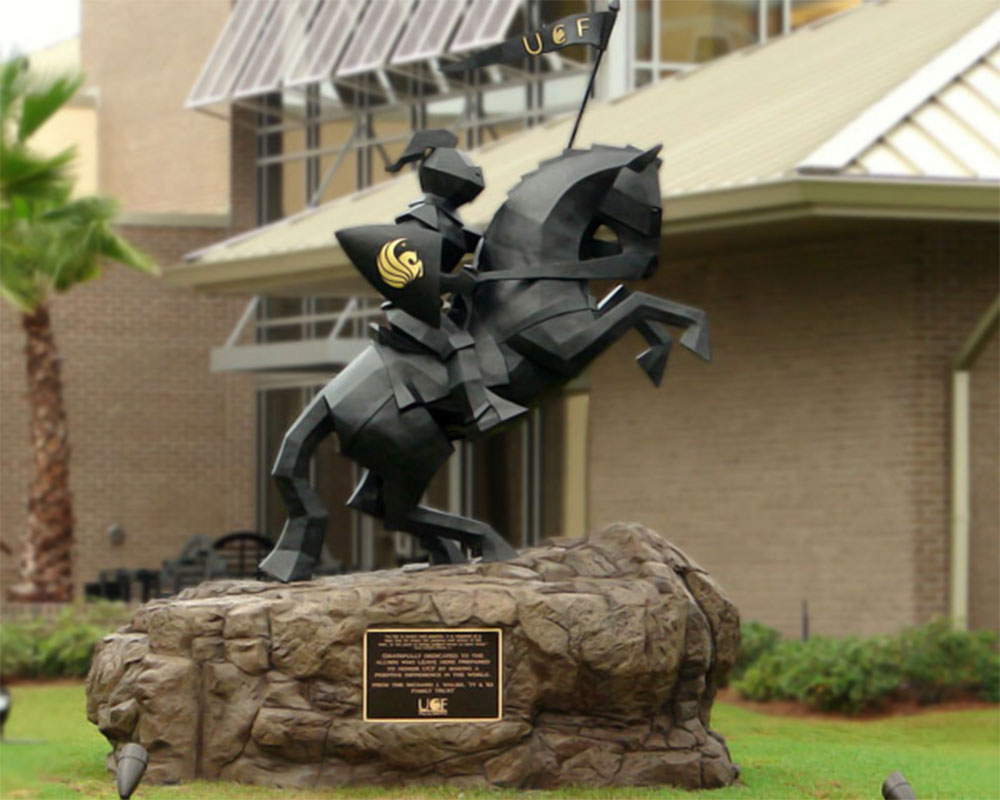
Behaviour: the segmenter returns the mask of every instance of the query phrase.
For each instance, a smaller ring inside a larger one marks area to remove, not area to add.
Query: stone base
[[[672,784],[692,788],[724,786],[738,777],[722,738],[707,727],[717,685],[733,663],[739,640],[738,612],[707,573],[653,530],[620,523],[582,540],[552,540],[507,562],[353,574],[288,585],[240,581],[213,582],[140,607],[130,625],[100,642],[87,682],[88,715],[114,746],[109,765],[124,742],[138,741],[149,750],[148,782],[173,782],[202,778],[291,787],[418,783],[546,788],[573,785],[608,786]],[[503,628],[503,718],[495,722],[378,723],[362,721],[362,642],[365,629],[378,626]]]

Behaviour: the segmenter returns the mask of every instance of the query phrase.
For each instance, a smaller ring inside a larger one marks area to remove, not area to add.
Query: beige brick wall
[[[100,568],[158,566],[164,558],[173,557],[189,535],[199,532],[216,537],[232,529],[254,527],[255,422],[252,378],[209,374],[208,348],[224,341],[245,304],[245,299],[206,297],[187,290],[167,289],[162,282],[120,267],[109,267],[104,277],[54,299],[51,313],[61,353],[71,449],[71,481],[76,519],[75,584],[94,579]],[[27,442],[28,417],[24,397],[23,339],[17,314],[5,303],[0,306],[0,537],[16,553],[23,522],[30,455]],[[152,253],[162,265],[174,263],[183,253],[220,239],[225,232],[217,229],[125,228],[130,240]],[[105,533],[111,523],[120,523],[128,534],[124,546],[112,548]],[[3,558],[2,583],[7,586],[16,574],[16,558]]]
[[[711,571],[734,598],[746,619],[759,619],[790,634],[798,631],[801,600],[808,599],[814,632],[830,634],[885,632],[947,611],[948,505],[948,362],[997,291],[996,235],[973,227],[922,226],[874,236],[829,238],[791,246],[761,247],[663,265],[650,290],[706,309],[711,317],[715,360],[707,366],[677,347],[661,390],[655,390],[632,360],[645,345],[632,333],[597,361],[591,371],[589,522],[591,528],[621,519],[636,519],[662,531]]]
[[[230,0],[83,0],[81,61],[89,84],[99,89],[99,182],[101,190],[118,198],[126,212],[226,213],[229,206],[229,127],[225,121],[184,109],[184,103],[229,13]]]

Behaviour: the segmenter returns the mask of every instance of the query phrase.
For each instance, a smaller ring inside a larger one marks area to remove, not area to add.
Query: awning
[[[367,72],[425,61],[499,42],[504,38],[518,10],[523,7],[523,0],[238,0],[186,101],[189,108],[198,108],[333,79],[344,79]]]

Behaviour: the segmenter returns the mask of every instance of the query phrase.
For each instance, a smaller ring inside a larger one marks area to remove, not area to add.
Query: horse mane
[[[556,156],[540,161],[536,169],[522,175],[520,180],[508,192],[508,200],[505,205],[523,192],[528,191],[537,196],[540,188],[543,195],[555,192],[564,193],[576,184],[567,185],[545,180],[554,169],[571,161],[578,178],[577,183],[593,175],[595,171],[622,168],[643,151],[630,145],[623,147],[595,144],[589,149],[578,149],[566,150]]]
[[[612,183],[620,170],[644,151],[631,146],[617,147],[597,144],[588,149],[567,150],[557,156],[541,161],[536,169],[522,176],[519,182],[509,190],[507,199],[497,210],[484,234],[484,257],[480,259],[480,267],[486,270],[508,268],[529,254],[544,252],[554,237],[558,238],[561,231],[580,232],[579,220],[559,219],[559,214],[578,213],[578,205],[567,201],[582,185],[602,178]]]

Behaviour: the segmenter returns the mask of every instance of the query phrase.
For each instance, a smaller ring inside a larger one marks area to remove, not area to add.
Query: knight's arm
[[[440,277],[440,285],[442,293],[463,294],[471,294],[478,284],[478,271],[471,267],[465,266],[453,273],[442,273]]]
[[[463,226],[462,229],[462,234],[465,239],[465,248],[467,253],[474,253],[482,240],[482,235],[478,232],[470,228]]]

